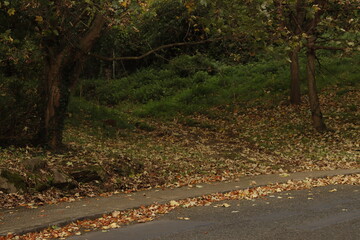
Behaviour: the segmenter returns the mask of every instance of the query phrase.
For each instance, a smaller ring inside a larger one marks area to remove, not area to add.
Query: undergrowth
[[[93,118],[104,114],[106,118],[118,121],[120,126],[127,127],[125,115],[135,118],[145,118],[152,117],[160,119],[172,119],[179,115],[190,115],[195,113],[210,114],[213,107],[225,106],[232,110],[238,106],[247,106],[265,105],[276,106],[281,101],[288,98],[289,92],[289,63],[285,60],[269,59],[244,65],[229,66],[201,55],[190,56],[184,55],[174,59],[160,68],[149,68],[141,70],[136,73],[124,78],[108,80],[98,79],[88,79],[83,81],[75,94],[101,107],[88,107],[88,103],[78,98],[73,98],[79,108],[83,105],[88,113],[93,109]],[[342,87],[337,94],[342,94],[350,89],[346,88],[358,85],[360,54],[350,57],[322,56],[318,68],[317,83],[320,90],[332,86],[341,85]],[[303,94],[307,93],[306,89],[304,59],[300,59],[301,67],[301,85]],[[78,110],[72,105],[69,110],[75,114]]]
[[[173,68],[168,65],[160,69],[146,69],[121,80],[110,80],[108,83],[121,88],[121,83],[129,83],[121,93],[126,97],[122,101],[107,102],[106,96],[117,95],[116,88],[105,86],[104,80],[85,80],[82,87],[82,98],[73,95],[69,107],[69,115],[64,133],[64,141],[69,151],[62,153],[49,152],[45,149],[32,147],[0,149],[0,168],[8,169],[20,174],[31,185],[34,181],[26,171],[24,163],[30,159],[42,158],[52,167],[60,170],[64,173],[77,172],[87,167],[85,174],[98,172],[100,180],[92,181],[67,192],[68,195],[89,196],[105,191],[121,190],[128,191],[158,187],[175,187],[204,182],[236,179],[240,176],[305,171],[359,168],[359,95],[357,79],[360,73],[355,70],[359,56],[352,59],[325,58],[318,77],[321,90],[319,96],[326,124],[332,130],[322,134],[316,133],[312,127],[306,96],[303,97],[303,104],[296,106],[289,106],[286,101],[280,101],[287,97],[288,65],[279,61],[259,62],[238,66],[228,66],[212,61],[212,70],[191,71],[175,75]],[[145,90],[159,85],[166,90],[157,96],[138,94]],[[51,198],[60,198],[67,190],[55,190],[53,188],[45,193]],[[97,95],[97,81],[105,89],[103,95]],[[18,203],[10,198],[4,205],[14,206]],[[53,175],[49,167],[46,174],[41,173],[42,178]],[[159,118],[172,119],[172,121],[159,121]],[[37,196],[27,195],[31,201]],[[30,201],[24,197],[20,202]],[[188,56],[183,59],[197,58]]]

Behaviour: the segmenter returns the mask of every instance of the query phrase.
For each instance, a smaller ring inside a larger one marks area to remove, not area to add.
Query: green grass
[[[338,57],[340,56],[326,57],[320,59],[321,65],[318,69],[319,74],[317,79],[317,83],[320,89],[326,87],[330,85],[335,85],[335,84],[343,86],[355,86],[359,84],[360,74],[360,54],[349,57]]]
[[[99,134],[103,134],[107,136],[113,137],[117,134],[117,130],[122,129],[126,129],[133,128],[133,126],[128,119],[125,114],[116,109],[89,102],[83,99],[76,97],[72,97],[70,103],[68,107],[68,114],[67,123],[74,126],[82,126],[86,125],[90,127],[88,128],[84,127],[83,129],[95,133]]]
[[[91,107],[84,107],[94,113],[96,119],[101,115],[109,115],[105,118],[113,119],[123,112],[129,113],[136,118],[154,117],[161,119],[172,119],[178,115],[190,115],[195,113],[210,114],[212,108],[221,106],[248,105],[252,106],[267,103],[276,106],[280,101],[288,98],[290,81],[289,64],[286,60],[269,59],[244,65],[229,66],[207,58],[201,55],[189,56],[185,55],[174,59],[170,63],[159,68],[147,68],[125,78],[111,80],[106,82],[102,80],[85,80],[82,85],[82,95],[88,100],[102,105],[111,106],[106,111],[102,108],[90,110]],[[325,56],[320,58],[321,65],[317,67],[317,84],[320,90],[327,87],[339,85],[352,87],[358,84],[360,77],[360,73],[358,65],[360,61],[360,55],[355,55],[351,57]],[[306,94],[305,71],[304,58],[300,58],[301,65],[302,93]],[[341,95],[350,89],[343,88],[336,94]],[[119,125],[126,127],[126,123],[119,120]],[[124,119],[120,116],[115,119]]]
[[[172,95],[156,100],[150,101],[140,106],[135,110],[135,114],[141,117],[158,117],[162,118],[166,117],[171,118],[179,113],[187,115],[197,112],[202,113],[206,113],[210,108],[223,105],[236,104],[243,102],[251,102],[258,99],[271,98],[276,98],[279,94],[283,97],[287,91],[287,80],[289,77],[287,72],[286,65],[282,65],[275,61],[273,64],[263,63],[255,63],[247,65],[237,66],[222,66],[217,74],[211,75],[202,71],[196,73],[190,76],[188,82],[193,83],[185,88],[180,88]]]

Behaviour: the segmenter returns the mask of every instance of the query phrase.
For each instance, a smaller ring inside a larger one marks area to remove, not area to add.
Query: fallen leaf
[[[112,217],[116,218],[117,217],[120,215],[120,211],[115,211],[112,213]]]
[[[287,177],[291,175],[287,173],[286,173],[282,173],[278,175],[281,177]]]
[[[115,229],[113,228],[117,228],[120,226],[116,223],[111,223],[109,226],[109,227]]]
[[[170,206],[171,206],[175,207],[180,205],[177,201],[173,200],[170,201]]]

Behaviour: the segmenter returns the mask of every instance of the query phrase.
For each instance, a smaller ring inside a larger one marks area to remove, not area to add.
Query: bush
[[[284,97],[288,90],[289,80],[288,65],[283,62],[256,62],[251,64],[234,66],[225,66],[217,67],[217,74],[212,75],[205,71],[197,71],[192,68],[188,71],[185,67],[187,63],[186,59],[190,61],[188,57],[182,57],[181,61],[177,62],[176,68],[169,64],[170,68],[175,69],[184,69],[187,70],[186,75],[191,74],[184,79],[188,79],[189,84],[186,88],[178,89],[176,94],[154,101],[149,102],[140,107],[136,112],[140,117],[151,116],[165,118],[170,118],[179,113],[187,115],[196,112],[207,113],[210,108],[222,105],[235,104],[242,102],[253,101],[262,97],[266,94],[273,97],[279,95]],[[184,72],[179,73],[184,75]]]
[[[95,88],[97,93],[96,97],[98,102],[114,106],[119,104],[130,106],[136,115],[143,117],[150,116],[164,118],[171,118],[178,114],[191,114],[195,112],[207,113],[210,108],[222,105],[244,104],[248,103],[256,104],[260,101],[267,101],[271,104],[276,104],[280,100],[288,97],[290,81],[289,65],[285,59],[279,60],[267,60],[249,63],[245,65],[226,66],[219,63],[202,55],[189,56],[184,55],[177,58],[160,68],[147,68],[125,78],[105,82],[95,81],[100,84]],[[319,68],[318,81],[320,87],[336,84],[355,84],[359,78],[359,73],[353,63],[359,60],[359,55],[352,58],[344,58],[324,57],[322,61],[323,66]],[[305,69],[303,66],[301,73],[302,83],[305,83]],[[300,59],[302,63],[305,59]]]
[[[189,88],[198,83],[205,82],[209,75],[217,72],[219,68],[216,62],[200,55],[192,56],[185,55],[177,58],[161,68],[147,68],[139,71],[125,78],[108,80],[96,79],[87,79],[83,81],[76,91],[78,96],[83,96],[88,100],[109,106],[114,106],[123,101],[130,101],[136,103],[144,104],[150,101],[157,101],[165,97],[171,96],[184,89]]]
[[[69,103],[68,110],[69,117],[67,120],[67,122],[73,125],[81,125],[84,123],[90,124],[94,127],[99,127],[111,130],[116,129],[122,129],[131,128],[132,126],[127,120],[127,119],[119,110],[103,106],[93,103],[87,101],[83,99],[75,97],[72,97]]]
[[[183,55],[176,58],[172,59],[169,63],[167,67],[171,70],[177,75],[181,77],[187,77],[191,76],[200,71],[204,72],[208,72],[210,74],[216,74],[219,70],[216,63],[212,60],[208,58],[203,55],[199,55],[191,56],[187,55]]]
[[[14,78],[6,78],[0,75],[0,117],[0,145],[5,144],[16,144],[24,141],[27,142],[31,139],[34,138],[38,131],[40,119],[38,115],[38,109],[39,97],[37,91],[37,85],[36,81]]]
[[[320,59],[321,66],[318,67],[318,73],[317,84],[319,88],[323,88],[329,85],[337,84],[342,85],[354,86],[359,83],[360,75],[360,70],[359,66],[360,58],[360,54],[353,54],[352,56],[340,57],[342,58],[336,57],[324,57]]]

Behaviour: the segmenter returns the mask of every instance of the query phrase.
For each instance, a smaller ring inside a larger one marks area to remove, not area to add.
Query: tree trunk
[[[42,110],[43,114],[39,131],[37,142],[53,149],[58,149],[62,147],[63,132],[67,109],[71,90],[75,85],[83,68],[83,64],[88,53],[98,38],[105,22],[104,18],[100,15],[97,15],[87,33],[79,41],[79,47],[68,46],[59,51],[55,48],[47,47],[46,52],[47,57],[45,65],[45,76],[44,81],[40,87],[42,90],[43,103],[44,103]]]
[[[301,48],[300,44],[290,51],[290,57],[291,63],[290,68],[291,76],[290,99],[291,104],[296,105],[301,104],[300,76],[299,53]],[[306,15],[306,0],[296,0],[295,6],[295,10],[294,15],[292,19],[290,19],[288,28],[292,29],[294,36],[300,36],[303,31],[302,26],[304,23]]]
[[[291,59],[290,67],[291,79],[290,96],[290,100],[291,104],[295,105],[299,105],[301,102],[300,80],[300,75],[299,58],[298,53],[299,55],[300,47],[295,47],[290,53],[290,61]]]
[[[68,81],[64,81],[63,70],[64,61],[66,60],[68,52],[64,50],[56,56],[52,56],[49,53],[45,67],[44,80],[41,87],[42,91],[42,101],[44,104],[42,109],[43,115],[38,137],[38,141],[41,145],[45,145],[53,149],[61,148],[62,144],[62,135],[66,111],[70,94]]]
[[[323,120],[322,113],[321,114],[320,104],[316,87],[315,70],[316,53],[314,48],[315,42],[315,38],[311,36],[308,40],[307,61],[307,71],[308,87],[308,91],[310,106],[310,108],[312,116],[312,120],[314,128],[319,132],[322,132],[326,130],[326,126]]]
[[[116,60],[112,61],[112,79],[115,79],[116,77],[116,61],[114,61]],[[115,58],[116,57],[115,54],[115,50],[113,50],[112,57]]]

